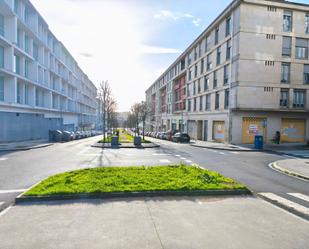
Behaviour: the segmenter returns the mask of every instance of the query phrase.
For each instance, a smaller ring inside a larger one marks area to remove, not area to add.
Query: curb
[[[15,198],[15,204],[28,202],[49,201],[70,200],[93,199],[109,199],[120,198],[143,197],[156,197],[179,196],[223,196],[248,195],[252,195],[251,191],[247,189],[243,189],[239,190],[217,190],[195,191],[157,191],[135,192],[123,192],[105,193],[83,194],[60,195],[38,196],[25,196],[21,195]]]
[[[277,164],[278,161],[272,163],[271,164],[270,162],[269,167],[275,170],[290,176],[292,176],[302,180],[309,181],[309,177],[292,171],[286,169],[281,167]]]
[[[245,152],[269,152],[272,150],[264,150],[250,149],[246,150],[240,149],[230,149],[217,147],[205,146],[193,144],[189,144],[194,147],[204,148],[217,150],[230,151]]]
[[[91,146],[91,147],[100,148],[105,149],[103,148],[117,149],[126,148],[139,149],[156,148],[160,147],[160,145],[153,143],[151,144],[153,145],[145,146],[140,146],[128,145],[112,146],[102,146],[101,143],[97,143],[92,145]]]
[[[40,146],[28,147],[23,148],[7,149],[0,149],[0,152],[4,152],[15,151],[24,151],[36,149],[48,147],[52,145],[54,145],[54,143],[50,143],[52,144],[45,144]]]

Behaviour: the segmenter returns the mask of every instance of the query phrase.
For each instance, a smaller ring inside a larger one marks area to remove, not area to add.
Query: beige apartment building
[[[302,143],[309,140],[309,61],[308,57],[309,37],[309,5],[284,1],[250,0],[234,0],[210,25],[149,88],[146,92],[146,99],[152,108],[152,114],[147,123],[147,130],[165,131],[171,129],[176,129],[188,132],[191,137],[198,140],[228,142],[238,144],[246,144],[253,143],[255,135],[263,135],[266,143],[271,143],[277,131],[281,132],[282,143]]]

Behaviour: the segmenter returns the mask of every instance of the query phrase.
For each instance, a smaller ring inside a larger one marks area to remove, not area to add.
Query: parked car
[[[172,136],[172,141],[175,142],[190,142],[190,136],[186,133],[176,133],[176,134]]]
[[[71,134],[71,140],[75,140],[76,139],[76,135],[75,132],[72,131]]]
[[[167,132],[164,132],[162,136],[163,141],[164,140],[167,140],[168,136]]]
[[[160,139],[164,139],[165,132],[160,132],[159,137]]]
[[[167,135],[165,136],[167,136],[167,140],[172,141],[172,136],[179,132],[180,131],[176,130],[172,129],[172,130],[167,131]]]

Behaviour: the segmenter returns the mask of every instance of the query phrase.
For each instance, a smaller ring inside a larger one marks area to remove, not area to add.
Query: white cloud
[[[200,24],[202,20],[199,18],[195,18],[192,14],[188,13],[174,12],[167,10],[161,10],[160,12],[155,14],[154,17],[156,19],[170,19],[174,21],[176,21],[180,19],[188,19],[192,20],[193,25],[198,26],[196,27],[200,26]]]

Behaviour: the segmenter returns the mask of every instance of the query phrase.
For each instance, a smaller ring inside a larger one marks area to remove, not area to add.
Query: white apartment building
[[[0,0],[0,142],[43,138],[47,138],[49,129],[75,130],[93,127],[95,123],[96,109],[96,87],[88,78],[65,47],[53,34],[49,29],[48,25],[34,7],[29,0]]]
[[[188,132],[191,137],[199,140],[225,142],[240,144],[253,143],[255,135],[263,135],[266,143],[271,143],[277,131],[281,132],[282,143],[303,143],[309,140],[309,60],[308,56],[309,42],[309,5],[290,2],[282,0],[234,0],[152,85],[146,90],[146,100],[152,107],[153,112],[147,123],[147,130],[163,130],[176,129]]]

